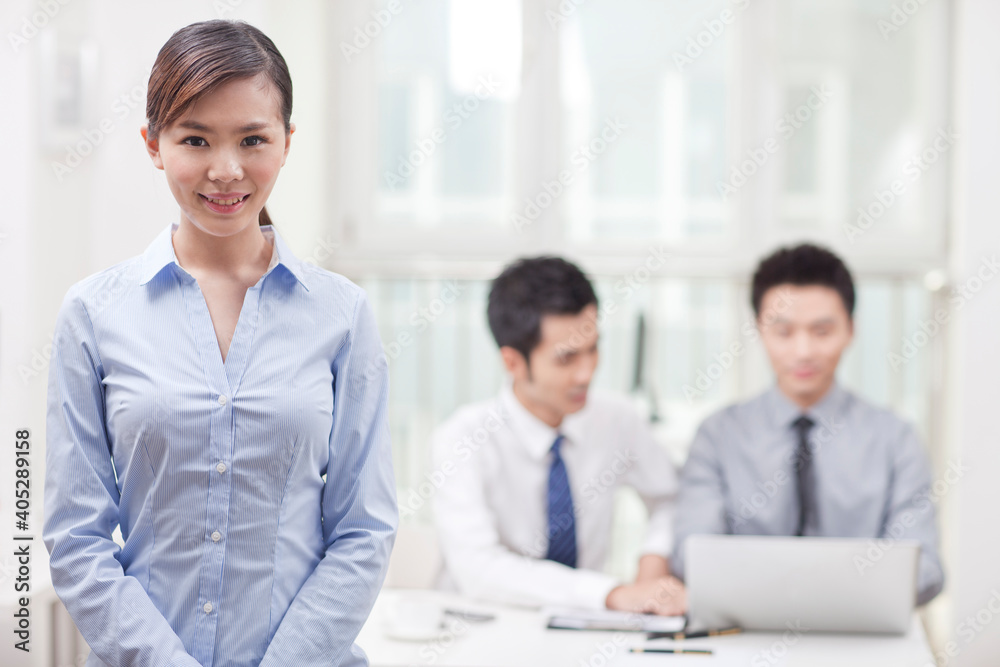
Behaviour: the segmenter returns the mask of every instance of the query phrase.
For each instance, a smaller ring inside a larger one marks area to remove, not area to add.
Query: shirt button
[[[213,610],[213,606],[211,602],[206,602],[203,607],[203,609],[205,613],[209,613]]]
[[[211,537],[213,541],[214,542],[218,542],[221,538],[222,537],[220,531],[216,531],[212,533]]]
[[[219,405],[225,405],[227,401],[227,397],[225,395],[221,395],[218,397],[218,401]]]
[[[225,472],[227,468],[224,462],[219,462],[216,467],[217,470],[220,474]]]

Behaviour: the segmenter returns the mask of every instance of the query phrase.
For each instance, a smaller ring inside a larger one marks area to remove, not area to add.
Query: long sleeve
[[[571,568],[553,561],[533,558],[516,553],[501,543],[495,520],[486,498],[482,479],[474,459],[456,462],[449,457],[447,447],[453,440],[439,430],[434,436],[435,470],[456,468],[448,479],[437,491],[433,499],[435,519],[445,562],[449,572],[462,593],[476,599],[526,606],[556,605],[603,609],[607,595],[619,583],[614,578],[601,572]]]
[[[388,366],[367,297],[360,292],[350,333],[334,360],[334,416],[330,442],[329,465],[322,497],[324,556],[293,599],[271,640],[260,666],[366,664],[366,659],[353,642],[369,614],[383,582],[398,523],[398,517],[387,416],[388,386]]]
[[[944,575],[938,554],[938,534],[936,526],[935,508],[931,498],[931,475],[926,456],[914,431],[909,425],[903,424],[896,438],[895,458],[891,475],[891,485],[889,491],[889,505],[884,526],[879,537],[893,539],[913,539],[920,543],[920,555],[918,569],[917,604],[923,604],[931,600],[943,589]]]
[[[637,417],[636,433],[624,449],[633,455],[623,480],[634,488],[646,506],[648,514],[647,529],[641,553],[669,557],[674,543],[674,513],[678,487],[677,474],[666,449],[656,441],[647,423]]]
[[[103,369],[92,324],[84,305],[72,288],[64,299],[57,318],[48,381],[46,432],[46,479],[43,538],[49,554],[53,586],[93,652],[111,667],[134,665],[189,667],[198,665],[136,578],[125,575],[119,560],[121,550],[111,537],[119,521],[119,495],[105,423]]]
[[[724,534],[728,532],[725,514],[725,490],[722,472],[710,434],[708,425],[704,424],[698,430],[691,446],[688,458],[682,470],[675,533],[674,552],[671,562],[671,572],[679,578],[684,579],[684,542],[690,536],[696,534]]]

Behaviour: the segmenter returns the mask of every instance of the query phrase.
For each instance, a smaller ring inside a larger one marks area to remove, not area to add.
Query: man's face
[[[583,408],[586,403],[588,389],[599,359],[598,340],[597,307],[593,303],[575,315],[544,315],[541,324],[541,341],[530,353],[530,368],[517,353],[517,363],[510,368],[520,393],[537,407],[558,420]]]
[[[757,323],[780,389],[789,398],[804,408],[818,401],[832,385],[841,355],[853,338],[853,323],[838,292],[832,288],[816,285],[803,286],[784,284],[769,289],[763,296]]]

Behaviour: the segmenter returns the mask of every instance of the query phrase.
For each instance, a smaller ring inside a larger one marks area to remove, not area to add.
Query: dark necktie
[[[564,436],[559,435],[552,446],[551,451],[553,456],[548,478],[547,501],[548,531],[549,541],[546,559],[576,568],[577,550],[574,509],[567,471],[560,453],[560,447]]]
[[[800,416],[793,424],[798,434],[798,445],[795,460],[795,467],[799,505],[799,515],[796,535],[800,536],[805,535],[806,527],[815,525],[816,515],[815,484],[815,471],[813,465],[812,453],[809,447],[808,436],[810,431],[814,425],[814,421],[805,416]]]

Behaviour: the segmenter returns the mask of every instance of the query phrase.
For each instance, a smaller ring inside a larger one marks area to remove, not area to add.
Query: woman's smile
[[[234,213],[242,209],[243,205],[251,195],[235,193],[231,195],[226,195],[219,193],[213,193],[213,196],[209,196],[199,193],[198,195],[205,203],[208,208],[213,211],[218,213],[227,214]]]

